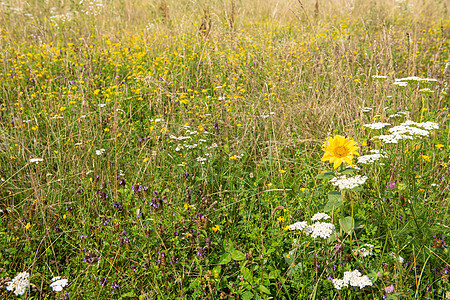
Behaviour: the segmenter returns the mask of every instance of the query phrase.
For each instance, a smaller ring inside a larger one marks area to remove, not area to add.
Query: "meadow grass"
[[[450,21],[446,1],[275,1],[271,0],[185,1],[170,0],[72,1],[15,1],[0,2],[1,91],[0,110],[0,297],[36,299],[390,299],[450,299],[448,236],[450,232],[449,201],[449,129]],[[350,167],[346,162],[337,168],[322,159],[328,138],[339,135],[355,141],[365,162],[355,154]],[[68,281],[59,288],[49,286],[59,276]],[[11,281],[21,271],[30,275],[19,280]],[[334,181],[344,175],[348,177],[340,186]]]

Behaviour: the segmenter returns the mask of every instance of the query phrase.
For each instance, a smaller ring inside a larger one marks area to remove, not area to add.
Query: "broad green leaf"
[[[330,191],[328,194],[328,201],[324,208],[324,212],[328,212],[332,211],[334,207],[339,208],[342,204],[343,201],[341,192],[336,191]]]
[[[270,290],[263,285],[260,285],[259,288],[260,291],[266,294],[269,294],[270,296]]]
[[[253,280],[253,276],[251,272],[248,268],[243,268],[242,273],[245,279],[252,285],[254,284]]]
[[[335,177],[336,177],[334,172],[322,172],[324,173],[319,173],[317,177],[319,179],[331,179]]]
[[[231,252],[231,257],[233,260],[240,261],[246,259],[245,254],[238,250],[235,250]]]
[[[225,240],[223,244],[225,251],[230,253],[232,252],[234,248],[233,244],[231,240]]]
[[[250,292],[250,291],[246,291],[240,295],[243,300],[249,300],[253,299],[253,295],[254,297],[253,293]]]
[[[340,224],[343,229],[346,233],[350,233],[353,230],[354,222],[353,218],[350,216],[348,216],[340,220]]]
[[[220,258],[219,264],[228,264],[231,260],[231,254],[229,253],[224,253],[226,254],[222,255],[221,260]]]

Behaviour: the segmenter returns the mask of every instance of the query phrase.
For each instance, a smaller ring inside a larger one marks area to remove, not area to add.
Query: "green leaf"
[[[317,177],[319,179],[331,179],[335,177],[336,177],[334,172],[322,172],[324,173],[319,173]]]
[[[328,212],[332,211],[334,207],[338,208],[341,207],[343,201],[341,192],[336,191],[330,191],[328,194],[328,201],[324,208],[324,212]]]
[[[354,222],[353,218],[350,216],[348,216],[340,220],[340,224],[342,228],[346,233],[350,233],[353,230]]]
[[[121,298],[135,297],[136,296],[134,292],[130,291],[132,292],[128,292],[121,295]]]
[[[225,251],[231,253],[234,249],[234,248],[233,244],[231,240],[225,240],[223,244]]]
[[[264,286],[265,285],[261,285],[258,287],[260,291],[266,294],[270,294],[269,295],[271,294],[269,289]]]
[[[240,295],[242,299],[243,300],[250,300],[252,299],[254,295],[250,291],[246,291]]]
[[[233,250],[231,253],[231,257],[233,260],[240,261],[246,259],[245,254],[238,250]]]
[[[224,253],[226,254],[222,255],[221,260],[220,258],[219,264],[228,264],[231,260],[231,254],[229,253]]]
[[[248,268],[243,268],[242,273],[245,279],[252,285],[254,284],[253,276],[251,272]]]
[[[347,175],[353,175],[354,173],[354,169],[352,168],[348,168],[344,169],[344,170],[340,172],[340,174]]]

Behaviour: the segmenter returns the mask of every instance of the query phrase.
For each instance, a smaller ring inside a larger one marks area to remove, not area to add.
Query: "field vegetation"
[[[59,299],[450,299],[450,256],[446,240],[450,236],[449,192],[450,20],[448,2],[437,0],[370,1],[182,0],[75,0],[13,0],[0,2],[0,299]]]

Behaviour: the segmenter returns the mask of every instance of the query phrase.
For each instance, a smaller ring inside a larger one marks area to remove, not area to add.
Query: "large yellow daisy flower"
[[[321,161],[330,161],[333,165],[336,170],[343,162],[349,163],[347,164],[352,165],[353,155],[360,155],[356,150],[358,149],[357,144],[355,141],[339,135],[329,138],[324,144],[324,151],[325,151],[324,155],[321,159]]]

